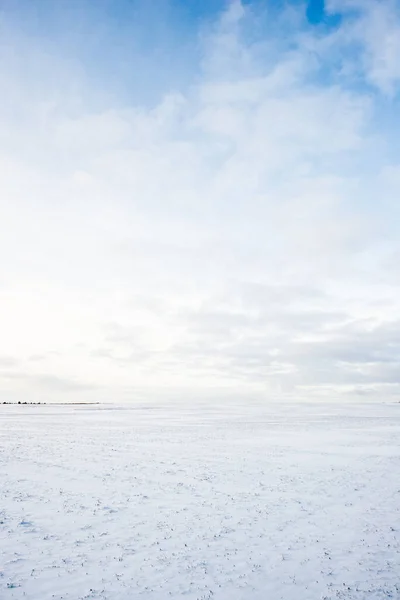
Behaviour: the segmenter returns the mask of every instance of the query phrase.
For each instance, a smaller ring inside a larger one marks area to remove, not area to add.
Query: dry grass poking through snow
[[[400,405],[298,405],[237,406],[224,407],[136,407],[0,406],[0,598],[6,600],[165,600],[169,598],[232,600],[400,599]]]

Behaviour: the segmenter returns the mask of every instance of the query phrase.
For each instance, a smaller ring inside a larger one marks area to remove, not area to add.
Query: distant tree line
[[[15,402],[11,402],[3,401],[2,405],[11,405],[15,404],[22,405],[34,405],[47,404],[44,402],[45,403],[39,402],[20,402],[22,401]]]

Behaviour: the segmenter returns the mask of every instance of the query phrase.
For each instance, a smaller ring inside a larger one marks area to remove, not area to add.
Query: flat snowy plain
[[[275,600],[372,599],[400,598],[400,404],[299,404],[171,406],[0,406],[0,600],[119,600],[184,598],[188,600]]]

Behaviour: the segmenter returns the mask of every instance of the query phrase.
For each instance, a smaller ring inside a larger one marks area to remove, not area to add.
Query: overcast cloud
[[[307,3],[296,2],[278,10],[275,2],[230,2],[221,10],[183,18],[172,2],[160,2],[158,11],[136,1],[134,13],[118,0],[119,21],[105,0],[85,11],[80,3],[42,3],[43,13],[31,11],[25,2],[4,3],[0,18],[0,383],[1,400],[133,401],[146,399],[255,397],[268,399],[395,398],[400,386],[400,162],[399,154],[400,12],[396,0],[330,0],[322,22],[307,21]]]

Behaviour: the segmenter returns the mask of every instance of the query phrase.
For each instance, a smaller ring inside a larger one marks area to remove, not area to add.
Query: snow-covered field
[[[164,600],[168,598],[231,600],[400,599],[400,404],[332,405],[234,405],[228,406],[166,407],[56,406],[0,406],[0,600],[100,599],[113,600]]]

